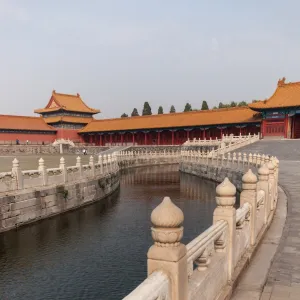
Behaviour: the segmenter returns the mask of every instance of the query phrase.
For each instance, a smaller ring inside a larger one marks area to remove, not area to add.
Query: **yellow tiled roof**
[[[42,117],[17,116],[15,115],[0,115],[0,129],[24,130],[46,131],[56,131],[56,129],[46,123]]]
[[[261,121],[261,116],[247,107],[235,107],[233,108],[228,108],[203,111],[196,111],[181,113],[174,113],[155,115],[112,119],[94,120],[82,129],[79,133],[92,132],[118,131],[123,130],[151,129],[166,128],[186,127],[193,126],[200,126],[224,124],[251,123]]]
[[[295,107],[300,106],[300,82],[286,83],[285,82],[285,78],[284,78],[280,80],[279,79],[277,87],[274,93],[268,100],[260,101],[253,103],[249,104],[249,107],[254,110],[260,110],[274,108]]]
[[[49,112],[53,111],[62,110],[61,109],[70,111],[88,113],[95,114],[100,112],[100,110],[94,109],[87,106],[81,98],[79,94],[75,95],[73,95],[57,93],[53,90],[52,95],[52,96],[48,103],[46,107],[42,109],[38,109],[33,112],[40,113]]]

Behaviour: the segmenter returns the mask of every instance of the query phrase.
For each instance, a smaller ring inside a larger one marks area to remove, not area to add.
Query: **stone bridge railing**
[[[232,135],[222,135],[221,139],[216,138],[216,139],[209,138],[211,139],[195,139],[197,138],[187,140],[183,145],[186,146],[206,146],[204,145],[211,146],[217,146],[221,145],[222,142],[228,144],[233,144],[239,142],[248,140],[252,140],[256,141],[259,140],[259,134],[255,134],[251,135],[252,134],[246,135],[241,135],[235,136],[231,134]]]
[[[15,158],[12,163],[12,171],[8,172],[0,172],[0,193],[44,186],[74,182],[86,178],[86,179],[108,174],[112,171],[114,171],[118,168],[118,164],[116,155],[107,155],[103,156],[99,155],[99,159],[96,163],[93,156],[90,157],[88,164],[81,164],[81,158],[77,156],[76,165],[67,167],[65,164],[65,160],[62,156],[58,168],[46,168],[43,158],[40,158],[38,162],[38,168],[34,170],[22,170],[18,160]]]
[[[172,164],[179,163],[181,155],[181,151],[179,148],[175,150],[171,149],[166,149],[158,151],[120,151],[117,155],[116,153],[120,169],[124,169],[132,167],[145,166],[149,165]]]
[[[190,151],[183,151],[180,164],[180,169],[185,172],[214,179],[222,182],[216,189],[216,208],[213,215],[213,224],[206,230],[188,244],[184,245],[180,242],[183,236],[183,229],[182,225],[184,218],[183,212],[167,197],[153,211],[151,215],[153,245],[148,252],[148,278],[124,299],[129,300],[172,300],[203,299],[207,300],[222,299],[228,299],[232,290],[232,286],[249,260],[272,219],[277,202],[278,192],[278,166],[279,162],[276,158],[265,155],[230,154],[219,157],[210,157],[205,153],[194,153]],[[240,191],[240,207],[236,210],[236,186],[226,177],[220,178],[226,174],[230,175]]]

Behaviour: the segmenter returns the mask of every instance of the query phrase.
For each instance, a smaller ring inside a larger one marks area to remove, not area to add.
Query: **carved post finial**
[[[181,244],[180,241],[183,235],[183,230],[182,223],[184,219],[183,211],[175,205],[173,203],[169,197],[165,197],[161,203],[153,211],[151,215],[151,221],[153,225],[151,229],[154,244],[150,248],[147,255],[148,259],[148,275],[152,274],[155,271],[160,270],[167,273],[170,278],[170,289],[173,300],[188,300],[188,291],[187,252],[185,245]]]
[[[230,181],[227,177],[226,177],[222,183],[217,186],[216,191],[216,201],[218,206],[223,206],[227,207],[230,206],[234,206],[236,199],[236,188]]]

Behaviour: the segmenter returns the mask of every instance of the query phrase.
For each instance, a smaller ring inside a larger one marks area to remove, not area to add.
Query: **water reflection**
[[[184,211],[185,217],[184,225],[185,229],[183,243],[188,242],[211,224],[212,220],[212,213],[215,207],[215,183],[184,174],[179,174],[178,166],[169,166],[138,168],[124,171],[122,175],[120,192],[113,195],[104,202],[94,204],[78,210],[30,225],[11,232],[0,234],[0,299],[101,299],[105,300],[120,299],[130,291],[146,277],[146,253],[152,242],[150,232],[150,215],[152,211],[160,202],[164,195],[168,195]]]

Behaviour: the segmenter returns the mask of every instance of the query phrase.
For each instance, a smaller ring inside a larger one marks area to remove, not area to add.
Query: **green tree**
[[[225,106],[221,101],[218,106],[218,108],[224,108]]]
[[[219,108],[216,106],[213,107],[214,110]]]
[[[243,106],[247,106],[247,102],[243,101],[239,102],[238,105],[239,107]]]
[[[121,118],[125,118],[128,117],[128,114],[124,113],[121,115]]]
[[[252,103],[255,103],[259,101],[260,100],[252,100]]]
[[[209,110],[209,108],[207,102],[204,100],[203,99],[201,110]]]
[[[148,102],[145,102],[144,105],[142,113],[143,117],[145,115],[152,115],[152,114],[151,108]]]
[[[139,116],[138,110],[135,108],[134,108],[131,114],[132,117],[137,116]]]
[[[190,103],[186,103],[184,110],[184,112],[192,111],[192,107]]]
[[[161,106],[159,106],[158,110],[158,114],[163,114],[163,107]]]
[[[230,103],[230,107],[236,107],[237,105],[237,103],[233,101]]]
[[[174,105],[171,105],[170,112],[171,113],[176,113],[176,111]]]

